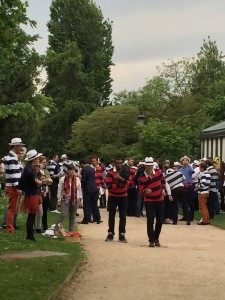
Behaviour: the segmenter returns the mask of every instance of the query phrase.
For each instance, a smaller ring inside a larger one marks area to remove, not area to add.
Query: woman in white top
[[[69,232],[73,232],[74,228],[76,213],[79,203],[82,198],[82,194],[81,185],[80,179],[75,175],[75,168],[74,164],[70,164],[67,171],[67,175],[62,177],[59,181],[58,187],[57,198],[58,200],[57,205],[61,208],[61,212],[58,219],[57,220],[56,225],[56,229],[58,228],[58,224],[60,224],[64,221],[65,217],[69,214]]]

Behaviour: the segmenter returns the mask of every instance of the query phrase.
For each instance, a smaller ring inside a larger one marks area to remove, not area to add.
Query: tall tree
[[[36,84],[38,81],[39,68],[42,63],[42,59],[36,51],[31,47],[33,42],[39,37],[36,35],[27,35],[20,25],[28,25],[35,26],[36,23],[28,18],[26,14],[26,9],[28,5],[27,1],[16,0],[12,1],[1,1],[0,10],[0,96],[0,133],[1,153],[3,154],[7,151],[8,145],[6,141],[14,136],[20,136],[31,146],[34,142],[35,135],[31,133],[37,126],[39,115],[45,114],[44,107],[48,107],[49,99],[36,94]]]
[[[193,66],[194,71],[192,79],[192,93],[197,97],[199,102],[203,104],[207,104],[208,102],[213,101],[219,97],[223,97],[225,93],[225,65],[223,61],[223,57],[222,52],[219,52],[216,42],[211,40],[208,36],[208,40],[204,40],[202,47],[200,48],[200,52],[198,53],[196,62]]]
[[[45,144],[57,150],[62,150],[68,138],[71,131],[71,125],[75,121],[84,113],[90,113],[92,110],[101,105],[108,99],[111,92],[111,86],[110,67],[112,64],[112,60],[113,49],[111,37],[112,31],[112,23],[104,19],[101,10],[95,5],[93,1],[85,0],[53,0],[50,8],[51,18],[48,24],[49,34],[49,47],[46,58],[46,68],[48,76],[48,81],[43,93],[54,98],[58,112],[50,117],[42,127],[53,127],[53,135],[45,137]]]

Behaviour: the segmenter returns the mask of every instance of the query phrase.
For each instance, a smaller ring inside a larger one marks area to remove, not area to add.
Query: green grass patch
[[[220,215],[215,215],[213,220],[210,220],[210,224],[219,228],[224,229],[225,229],[225,214],[218,214]],[[196,220],[200,220],[201,218],[201,214],[198,210],[197,212],[196,210],[195,215]]]
[[[61,236],[57,239],[46,237],[41,234],[36,234],[35,237],[38,242],[26,241],[26,215],[19,212],[17,223],[20,229],[13,234],[9,235],[4,229],[0,229],[0,254],[12,253],[22,251],[27,251],[44,250],[49,251],[69,253],[67,256],[61,256],[43,257],[14,260],[0,260],[0,289],[4,294],[4,300],[13,299],[21,300],[26,299],[32,300],[47,299],[64,281],[83,256],[80,244],[81,243],[65,242]],[[1,223],[7,204],[6,197],[0,197],[0,221]],[[48,213],[48,225],[55,224],[58,214]],[[65,229],[67,225],[65,221]]]

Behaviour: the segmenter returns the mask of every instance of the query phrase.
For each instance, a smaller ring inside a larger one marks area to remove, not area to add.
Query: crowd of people
[[[52,155],[48,160],[42,153],[38,153],[35,149],[28,151],[20,138],[13,138],[9,144],[11,151],[1,160],[0,171],[3,177],[2,184],[8,197],[8,207],[2,219],[1,227],[6,229],[9,235],[18,229],[17,220],[18,207],[22,212],[27,213],[26,232],[26,239],[36,241],[34,233],[41,233],[48,229],[48,212],[59,214],[56,220],[55,231],[63,222],[65,217],[69,216],[69,231],[73,233],[78,206],[83,208],[83,219],[77,223],[84,224],[94,223],[98,224],[102,223],[100,208],[107,208],[108,214],[108,231],[105,241],[113,241],[115,234],[115,217],[118,209],[119,217],[118,240],[126,244],[126,219],[131,216],[140,218],[146,215],[147,223],[147,234],[150,247],[160,247],[159,239],[163,223],[177,225],[179,221],[183,221],[189,226],[194,219],[194,211],[200,210],[201,218],[196,224],[201,225],[208,225],[215,215],[225,211],[224,201],[225,181],[225,163],[221,162],[219,166],[210,157],[192,161],[187,156],[183,156],[179,161],[174,162],[158,160],[154,161],[152,157],[147,157],[139,162],[131,158],[123,161],[120,157],[108,163],[93,155],[90,160],[82,159],[78,162],[70,159],[66,154],[61,155],[60,160],[57,154]],[[182,219],[177,219],[181,209],[183,214]]]

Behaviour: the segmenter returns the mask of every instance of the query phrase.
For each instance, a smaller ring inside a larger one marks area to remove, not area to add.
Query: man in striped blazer
[[[8,207],[6,221],[6,229],[8,233],[13,233],[15,230],[13,223],[14,217],[16,213],[20,196],[23,192],[17,189],[21,176],[21,170],[20,165],[18,161],[18,155],[22,150],[22,146],[26,144],[23,144],[21,138],[13,138],[9,144],[11,147],[10,151],[7,156],[6,155],[4,159],[5,175],[5,189],[9,199],[8,203]]]
[[[206,163],[200,163],[199,167],[201,172],[199,176],[198,187],[198,196],[199,208],[201,212],[202,221],[200,221],[196,224],[201,225],[208,225],[209,223],[209,214],[207,206],[207,200],[209,196],[209,191],[211,179],[211,176],[207,170],[207,166]]]
[[[159,169],[153,169],[153,157],[145,157],[145,166],[146,170],[139,178],[139,188],[140,192],[144,195],[145,206],[146,210],[147,224],[147,232],[149,240],[149,247],[160,246],[159,240],[159,236],[161,231],[163,220],[164,205],[165,185],[165,180],[162,171]],[[156,216],[156,223],[154,229],[154,219]]]
[[[214,217],[214,212],[216,208],[216,204],[218,207],[218,195],[217,195],[219,183],[219,175],[213,165],[213,161],[212,159],[208,159],[206,162],[207,166],[208,166],[207,170],[211,176],[211,178],[209,190],[209,196],[207,202],[207,206],[209,214],[209,219],[213,219]]]

